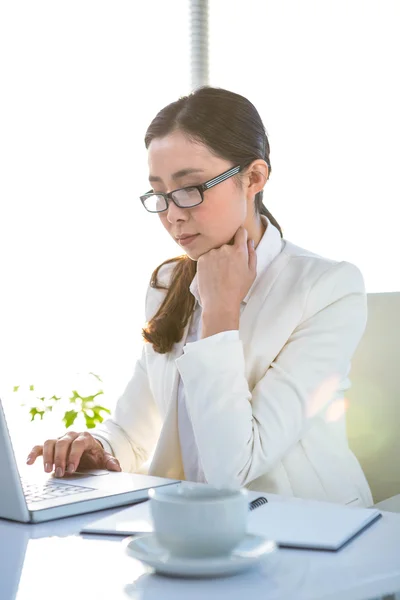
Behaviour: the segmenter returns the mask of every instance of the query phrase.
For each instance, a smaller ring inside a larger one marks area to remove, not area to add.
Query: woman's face
[[[196,260],[203,254],[214,248],[218,248],[230,241],[240,226],[245,225],[248,218],[253,219],[253,211],[248,209],[253,205],[247,200],[243,189],[233,177],[204,192],[204,202],[192,208],[179,208],[171,201],[167,210],[159,214],[160,220],[171,236],[185,251],[191,259]],[[148,148],[149,176],[150,183],[154,191],[167,193],[178,188],[201,184],[219,175],[235,165],[212,154],[206,146],[189,140],[181,131],[176,130],[162,138],[153,139]],[[196,236],[186,242],[179,237],[194,235]]]

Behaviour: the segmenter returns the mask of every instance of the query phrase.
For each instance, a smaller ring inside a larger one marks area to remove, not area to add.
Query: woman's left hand
[[[240,313],[240,304],[247,294],[256,277],[257,258],[253,241],[248,239],[247,231],[242,225],[235,234],[233,245],[226,244],[217,249],[213,249],[203,255],[198,259],[197,270],[198,286],[203,312],[223,313],[231,311]]]

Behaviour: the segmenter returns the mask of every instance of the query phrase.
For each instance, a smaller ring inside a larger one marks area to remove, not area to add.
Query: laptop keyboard
[[[61,483],[51,480],[41,484],[26,482],[22,481],[23,490],[27,502],[31,503],[39,501],[63,497],[73,494],[76,494],[95,490],[92,488]]]

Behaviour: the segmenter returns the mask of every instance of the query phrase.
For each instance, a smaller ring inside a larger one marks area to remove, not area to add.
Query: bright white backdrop
[[[400,96],[399,73],[400,43],[400,2],[396,0],[233,0],[228,3],[211,0],[210,23],[211,83],[237,91],[251,99],[260,112],[269,133],[273,173],[266,192],[267,204],[282,226],[286,237],[297,244],[329,257],[352,261],[361,268],[369,291],[400,291],[398,224],[400,200]]]
[[[154,266],[180,252],[153,215],[146,214],[137,196],[148,188],[143,135],[151,119],[162,106],[190,90],[188,4],[185,0],[153,0],[146,2],[90,0],[15,2],[0,4],[0,78],[2,87],[0,116],[1,160],[0,195],[1,294],[0,299],[0,391],[7,398],[13,385],[35,383],[50,393],[75,381],[76,374],[93,371],[103,376],[110,405],[124,386],[140,347],[145,289]],[[261,112],[270,136],[273,174],[265,192],[268,206],[280,222],[288,239],[327,256],[354,261],[363,271],[369,291],[400,290],[399,247],[396,234],[400,184],[398,57],[400,53],[400,3],[396,0],[279,0],[210,0],[210,83],[242,93],[250,98]]]
[[[70,380],[74,373],[95,371],[114,387],[124,386],[137,353],[143,321],[144,294],[151,272],[164,258],[178,253],[179,249],[162,230],[156,216],[146,214],[137,196],[148,190],[146,156],[143,139],[146,128],[158,110],[189,90],[189,50],[188,9],[186,0],[139,2],[121,1],[117,3],[83,0],[66,2],[40,1],[3,3],[0,8],[1,102],[1,284],[0,339],[1,389],[20,383],[40,382],[50,390],[62,380]]]

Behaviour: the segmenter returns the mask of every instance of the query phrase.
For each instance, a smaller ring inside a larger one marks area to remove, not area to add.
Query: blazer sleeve
[[[185,388],[186,400],[206,481],[213,485],[243,486],[271,470],[292,446],[299,441],[313,418],[332,401],[341,381],[347,377],[351,358],[360,340],[366,324],[366,298],[362,274],[353,264],[343,262],[332,265],[320,275],[309,291],[302,319],[264,376],[250,392],[245,375],[245,359],[240,339],[215,338],[215,343],[202,344],[209,339],[196,341],[197,349],[193,347],[176,361]]]
[[[112,416],[94,429],[89,432],[104,445],[105,451],[110,451],[120,462],[122,470],[128,472],[136,472],[140,467],[147,460],[154,449],[160,433],[162,422],[159,411],[150,388],[147,370],[145,350],[143,346],[141,358],[136,362],[133,375],[128,383],[124,392],[118,400]],[[150,320],[161,302],[164,292],[159,291],[154,292],[149,286],[146,298],[146,319]]]
[[[161,418],[150,389],[147,374],[144,350],[143,348],[142,356],[136,363],[133,375],[126,387],[125,391],[118,400],[111,418],[106,420],[90,432],[103,444],[106,450],[111,449],[112,454],[119,460],[122,470],[128,472],[136,472],[148,458],[155,447],[161,428]]]

